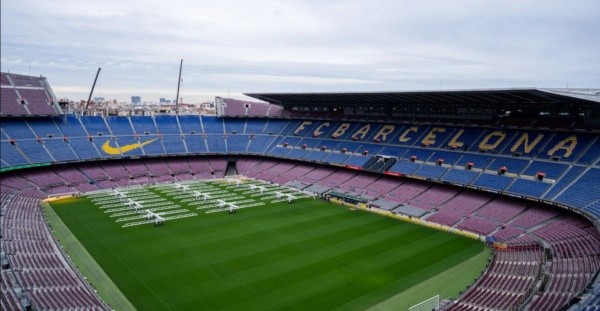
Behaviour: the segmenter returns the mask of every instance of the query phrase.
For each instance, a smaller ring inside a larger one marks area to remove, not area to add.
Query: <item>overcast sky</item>
[[[600,87],[600,0],[584,1],[421,1],[339,1],[335,0],[275,1],[219,1],[77,0],[1,0],[1,71],[46,76],[57,96],[78,100],[87,98],[97,67],[103,67],[94,95],[130,101],[130,95],[141,95],[144,101],[158,101],[158,97],[175,98],[180,58],[184,60],[180,97],[186,102],[200,101],[219,95],[239,98],[242,92],[398,91],[404,90],[524,87]]]

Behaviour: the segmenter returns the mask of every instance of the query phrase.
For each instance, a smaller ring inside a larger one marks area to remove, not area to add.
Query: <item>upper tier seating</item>
[[[1,86],[2,88],[1,93],[2,93],[0,105],[0,115],[5,116],[55,116],[59,114],[55,101],[51,96],[51,92],[45,78],[28,76],[6,73],[1,73],[2,81]]]

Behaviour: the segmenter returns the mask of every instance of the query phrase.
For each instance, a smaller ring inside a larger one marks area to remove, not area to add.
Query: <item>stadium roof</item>
[[[333,93],[245,93],[245,95],[267,102],[284,106],[341,106],[375,104],[383,105],[422,104],[428,105],[437,104],[441,105],[446,104],[474,104],[494,106],[498,105],[531,104],[541,104],[545,105],[552,104],[600,105],[600,89],[549,89],[527,88],[508,88],[506,89],[453,90],[402,91],[390,92],[355,92]]]

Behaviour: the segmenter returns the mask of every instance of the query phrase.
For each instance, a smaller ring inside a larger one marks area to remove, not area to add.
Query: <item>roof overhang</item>
[[[600,105],[600,89],[588,89],[579,92],[575,90],[527,88],[508,88],[506,89],[484,89],[450,90],[403,91],[381,92],[349,92],[337,93],[333,92],[317,93],[245,93],[245,95],[267,102],[288,107],[293,106],[345,106],[368,105],[389,105],[400,106],[404,104],[413,105],[417,104],[432,105],[456,104],[491,106],[496,106],[522,104],[541,104],[545,105],[552,104],[561,105],[565,104],[588,105]]]

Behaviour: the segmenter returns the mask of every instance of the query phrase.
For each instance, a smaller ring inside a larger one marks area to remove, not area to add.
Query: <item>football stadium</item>
[[[65,112],[46,78],[2,72],[1,77],[1,242],[2,310],[463,310],[597,310],[600,302],[600,96],[597,90],[538,89],[532,88],[347,93],[246,93],[252,100],[215,97],[216,115],[162,114],[117,116]]]

